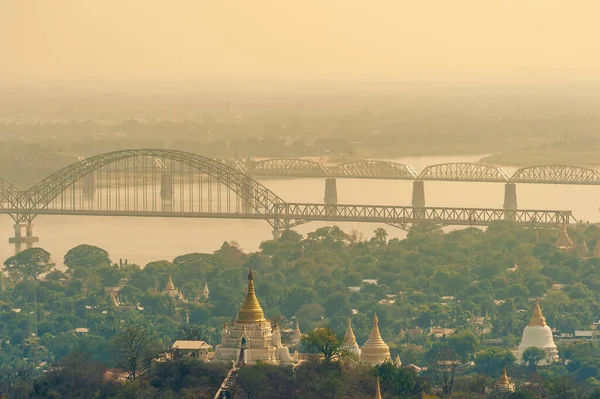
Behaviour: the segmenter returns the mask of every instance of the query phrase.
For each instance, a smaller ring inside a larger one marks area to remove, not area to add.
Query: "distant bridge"
[[[453,181],[503,183],[560,184],[583,185],[600,185],[600,171],[587,167],[567,165],[542,165],[519,168],[511,177],[502,168],[478,163],[447,163],[427,166],[419,174],[409,165],[388,161],[364,160],[340,164],[336,166],[328,166],[322,163],[310,160],[294,158],[280,158],[263,160],[245,165],[245,172],[255,177],[267,176],[272,177],[318,177],[341,178],[385,179],[400,180],[443,181]]]
[[[266,220],[273,228],[275,232],[312,221],[351,222],[369,222],[384,223],[403,228],[418,224],[483,226],[499,220],[509,221],[525,226],[557,226],[562,223],[574,222],[570,211],[432,207],[417,206],[409,206],[361,205],[340,205],[331,201],[321,204],[290,203],[285,201],[270,190],[226,162],[181,151],[154,149],[140,149],[111,152],[80,160],[54,173],[27,190],[19,190],[7,181],[0,179],[0,212],[11,216],[15,222],[15,235],[11,240],[15,242],[29,242],[34,240],[31,221],[38,215],[69,215],[255,219]],[[368,164],[344,164],[345,173],[359,174],[362,167],[370,168]],[[392,166],[388,173],[414,173],[411,169]],[[311,173],[321,173],[325,170],[313,164],[305,164]],[[21,235],[22,226],[26,226],[26,236]]]

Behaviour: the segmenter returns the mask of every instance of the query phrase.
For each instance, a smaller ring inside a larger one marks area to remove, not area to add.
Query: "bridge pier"
[[[424,181],[420,180],[413,181],[412,203],[413,213],[416,218],[422,218],[424,215],[424,210],[421,208],[425,208],[425,198],[424,185]]]
[[[504,203],[503,208],[506,210],[517,210],[517,202],[516,183],[505,183]]]
[[[82,181],[83,183],[83,192],[86,197],[92,197],[95,195],[96,191],[96,177],[95,172],[90,172],[90,173],[84,176]]]
[[[503,207],[505,211],[505,220],[514,221],[515,217],[515,212],[517,209],[517,202],[516,183],[506,183],[505,185],[504,202]]]
[[[336,213],[335,206],[338,202],[337,189],[337,185],[336,178],[331,178],[326,178],[325,184],[325,188],[324,203],[327,205],[332,206],[330,209],[328,206],[327,213],[328,215],[332,215]]]
[[[31,244],[40,241],[38,237],[33,236],[33,225],[31,222],[25,223],[27,224],[17,222],[13,227],[14,229],[14,237],[9,237],[9,243],[22,244],[22,243]],[[24,227],[26,228],[26,233],[24,237],[22,234],[22,228]]]
[[[252,194],[252,185],[253,181],[250,176],[246,176],[242,185],[242,189],[240,194],[241,200],[242,213],[247,214],[253,213],[254,207],[254,200]]]

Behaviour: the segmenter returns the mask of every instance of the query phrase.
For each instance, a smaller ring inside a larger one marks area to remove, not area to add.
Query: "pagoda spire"
[[[546,325],[545,317],[543,316],[539,303],[539,299],[536,298],[536,302],[534,307],[532,316],[530,319],[528,326],[533,327],[531,326],[545,327]]]
[[[567,250],[573,249],[575,245],[569,236],[568,233],[565,222],[564,224],[563,222],[560,229],[559,236],[555,244],[556,247],[560,249]]]
[[[266,321],[263,310],[260,305],[255,293],[254,278],[252,269],[250,267],[248,277],[248,285],[247,294],[244,302],[240,310],[236,321],[244,323],[253,323]]]
[[[375,399],[382,399],[380,385],[380,380],[378,376],[377,381],[376,388],[376,392]]]
[[[355,335],[352,328],[351,318],[348,318],[347,323],[347,328],[344,337],[344,341],[345,341],[347,345],[354,345],[357,343]]]
[[[175,289],[174,285],[172,281],[172,276],[170,273],[168,282],[165,288],[165,291],[174,291]]]

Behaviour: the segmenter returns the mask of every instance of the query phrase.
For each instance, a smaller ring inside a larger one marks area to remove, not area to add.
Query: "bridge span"
[[[9,241],[29,243],[38,240],[33,235],[33,221],[37,215],[139,216],[144,217],[213,218],[257,219],[268,221],[276,234],[281,230],[312,221],[384,223],[401,228],[426,224],[432,226],[455,225],[483,226],[502,220],[525,226],[555,226],[574,222],[571,212],[556,210],[532,210],[472,208],[428,207],[413,199],[413,206],[363,205],[338,205],[335,181],[330,176],[326,181],[326,200],[324,204],[315,204],[287,202],[266,187],[226,162],[180,151],[156,149],[140,149],[111,152],[80,160],[54,173],[27,190],[20,190],[5,180],[0,179],[0,214],[9,214],[15,222],[15,235]],[[23,226],[27,232],[22,235]],[[353,165],[348,170],[356,170]]]
[[[600,185],[600,171],[587,167],[567,165],[540,165],[520,168],[510,177],[502,168],[478,163],[447,163],[427,166],[419,174],[409,165],[388,161],[363,160],[331,166],[311,160],[289,158],[264,160],[257,162],[249,162],[244,167],[244,171],[255,178],[260,177],[322,177],[326,179],[324,202],[332,206],[337,203],[337,178],[408,180],[413,182],[412,206],[417,207],[425,207],[425,181],[501,183],[505,184],[504,203],[504,210],[517,210],[517,183],[526,184],[589,185]]]

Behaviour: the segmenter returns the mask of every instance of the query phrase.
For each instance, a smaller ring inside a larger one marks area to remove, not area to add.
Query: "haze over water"
[[[66,251],[80,244],[91,244],[106,249],[115,263],[122,258],[143,266],[150,261],[161,260],[171,260],[177,256],[193,252],[211,252],[219,248],[225,241],[236,241],[246,251],[256,251],[261,242],[272,238],[272,229],[266,221],[258,220],[121,217],[39,216],[34,221],[34,233],[41,239],[36,245],[48,250],[57,264],[62,264],[62,259]],[[600,222],[600,201],[596,200],[600,187],[586,186],[517,184],[518,209],[571,210],[577,219],[593,223]],[[499,183],[437,182],[425,182],[426,206],[502,208],[504,196],[504,185]],[[412,194],[412,181],[353,179],[337,179],[338,200],[339,204],[410,205]],[[325,181],[321,178],[257,179],[285,200],[295,202],[323,203]],[[401,158],[394,161],[413,166],[418,173],[427,165],[454,162],[475,162],[482,156],[448,156],[440,157]],[[407,236],[404,231],[384,224],[346,222],[336,224],[347,233],[354,229],[363,234],[365,238],[370,238],[375,229],[381,227],[387,230],[390,238]],[[5,215],[0,215],[0,258],[4,259],[14,254],[14,245],[8,243],[8,237],[12,236],[12,219]],[[332,225],[325,222],[310,222],[293,229],[303,235],[323,226]],[[512,175],[517,168],[504,168],[508,175]],[[463,227],[447,227],[446,231]]]

